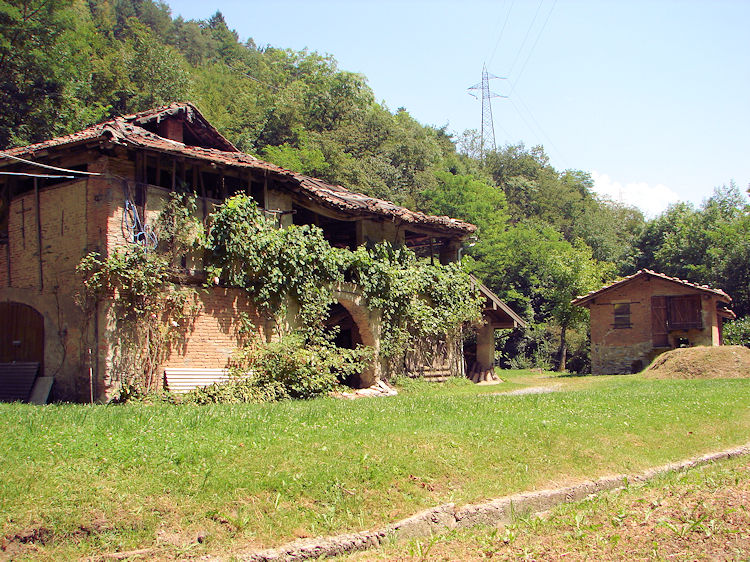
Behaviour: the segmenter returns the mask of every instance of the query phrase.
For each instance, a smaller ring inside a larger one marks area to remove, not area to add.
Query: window
[[[668,298],[668,326],[670,330],[679,330],[702,329],[701,300],[699,295],[689,295],[687,296],[674,296]]]
[[[614,329],[622,329],[631,328],[630,303],[614,303]]]

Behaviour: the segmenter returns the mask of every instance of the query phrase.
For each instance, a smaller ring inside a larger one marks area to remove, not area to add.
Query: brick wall
[[[651,296],[680,296],[700,293],[695,289],[652,277],[639,278],[600,296],[590,303],[591,322],[592,372],[598,374],[631,373],[638,365],[647,366],[654,357],[652,338]],[[687,338],[691,345],[718,345],[718,333],[716,311],[716,298],[708,296],[702,296],[703,329],[669,333],[670,340],[673,344],[677,338]],[[630,303],[631,328],[614,328],[614,303]]]
[[[55,376],[54,399],[74,400],[87,398],[90,393],[87,376],[81,377],[86,370],[81,361],[85,338],[81,331],[84,325],[83,316],[75,301],[79,281],[74,270],[87,249],[87,233],[86,206],[87,179],[40,188],[39,193],[39,229],[37,222],[37,199],[33,190],[17,196],[11,200],[8,229],[9,246],[2,249],[0,299],[27,304],[40,313],[44,320],[44,376]],[[7,278],[8,264],[6,252],[10,255],[10,284]],[[39,241],[41,237],[41,256]]]
[[[39,193],[39,212],[41,228],[41,280],[40,275],[39,240],[40,233],[37,227],[36,196],[33,192],[20,195],[11,201],[9,222],[10,286],[18,288],[54,290],[56,286],[64,289],[69,286],[76,267],[86,250],[86,205],[81,203],[85,200],[86,180],[42,189]],[[7,261],[3,259],[3,280],[7,277]]]
[[[257,314],[255,308],[243,291],[236,289],[213,288],[197,290],[192,304],[195,308],[195,315],[186,323],[184,336],[180,342],[172,348],[171,353],[163,367],[206,368],[225,368],[233,352],[241,345],[242,338],[239,332],[241,325],[241,314],[247,314],[260,332],[264,332],[262,320]]]

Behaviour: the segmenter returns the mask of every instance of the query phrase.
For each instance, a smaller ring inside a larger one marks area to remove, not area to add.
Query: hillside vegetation
[[[425,212],[443,214],[473,222],[480,227],[476,244],[466,250],[465,265],[528,320],[530,328],[503,337],[500,346],[504,366],[566,367],[580,372],[588,369],[586,310],[570,307],[570,300],[617,276],[645,267],[725,289],[735,298],[734,307],[740,317],[750,313],[750,208],[744,194],[735,186],[721,187],[699,208],[679,203],[654,220],[646,220],[639,210],[594,195],[591,175],[581,170],[555,170],[541,146],[510,145],[484,155],[479,154],[476,131],[465,131],[456,139],[445,128],[420,124],[404,108],[392,109],[380,104],[363,75],[339,69],[333,56],[242,42],[219,12],[201,21],[174,18],[165,4],[147,0],[0,0],[0,149],[68,133],[116,115],[135,112],[177,100],[193,100],[210,121],[240,149],[287,168]],[[742,330],[735,343],[743,343],[749,332]]]

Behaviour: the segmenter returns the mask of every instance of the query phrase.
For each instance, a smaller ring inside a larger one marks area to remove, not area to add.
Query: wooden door
[[[669,346],[667,327],[667,297],[663,296],[652,296],[651,301],[652,331],[652,343],[654,347],[665,347]]]
[[[21,362],[37,362],[40,366],[39,372],[43,374],[44,348],[44,317],[33,308],[24,304],[12,302],[0,302],[0,363]]]

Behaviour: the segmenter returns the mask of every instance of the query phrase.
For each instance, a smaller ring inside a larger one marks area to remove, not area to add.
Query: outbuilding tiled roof
[[[647,269],[643,269],[631,275],[605,286],[600,289],[578,297],[571,302],[575,305],[585,305],[601,294],[622,286],[638,278],[645,277],[654,277],[688,287],[696,289],[700,291],[718,296],[721,301],[728,303],[732,300],[730,296],[721,289],[715,289],[708,286],[694,283]]]
[[[329,208],[354,216],[368,216],[384,218],[440,231],[461,237],[476,231],[475,225],[445,216],[434,216],[410,210],[388,201],[353,192],[339,185],[333,185],[318,179],[293,172],[239,151],[213,128],[193,105],[188,103],[176,103],[153,110],[116,118],[87,128],[81,131],[34,144],[4,151],[13,156],[31,158],[43,151],[69,148],[79,144],[97,141],[103,146],[110,144],[147,149],[226,166],[268,171],[281,179],[288,180],[286,186],[300,195]],[[212,144],[222,146],[222,149],[193,146],[162,137],[143,126],[181,114],[194,125],[193,132],[211,139]],[[4,163],[0,156],[0,166]]]

